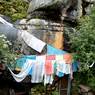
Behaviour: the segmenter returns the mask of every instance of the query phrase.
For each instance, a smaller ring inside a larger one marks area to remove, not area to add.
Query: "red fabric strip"
[[[49,75],[52,74],[53,74],[53,68],[52,61],[48,60],[46,60],[45,65],[45,73]]]
[[[54,55],[47,55],[46,58],[46,60],[55,60],[56,56]]]

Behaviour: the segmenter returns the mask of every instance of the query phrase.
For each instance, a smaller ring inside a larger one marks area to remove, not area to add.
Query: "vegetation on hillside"
[[[16,57],[15,53],[13,53],[11,49],[12,43],[11,42],[7,40],[6,36],[2,34],[0,34],[0,63],[1,63],[5,64],[10,63],[14,61]]]
[[[0,0],[0,14],[2,14],[8,16],[14,21],[18,20],[16,19],[21,19],[26,17],[27,13],[28,4],[25,2],[23,1],[25,0]]]
[[[81,19],[78,26],[76,27],[76,31],[73,31],[75,32],[69,34],[70,40],[70,42],[69,42],[71,45],[71,51],[73,52],[74,56],[75,59],[79,61],[80,61],[81,65],[82,67],[83,65],[82,70],[84,69],[88,69],[85,67],[89,67],[86,65],[91,65],[94,61],[95,63],[95,7],[92,11],[92,14],[89,16],[85,16],[82,18]]]
[[[90,86],[94,89],[95,89],[95,64],[93,65],[91,64],[95,63],[95,6],[92,10],[92,11],[91,15],[82,17],[80,20],[79,24],[76,28],[76,31],[72,33],[69,34],[70,40],[70,42],[69,42],[71,46],[71,52],[73,53],[74,57],[74,59],[80,62],[80,70],[81,72],[82,70],[82,75],[80,71],[80,76],[79,73],[77,77],[78,78],[80,82],[86,84]],[[82,78],[80,80],[79,76],[80,77]]]

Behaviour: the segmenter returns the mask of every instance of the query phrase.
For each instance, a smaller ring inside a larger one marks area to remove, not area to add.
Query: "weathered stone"
[[[33,0],[24,0],[24,1],[29,3],[30,2]]]
[[[26,31],[30,32],[31,34],[45,42],[49,44],[51,44],[55,47],[58,48],[63,49],[63,25],[59,24],[61,23],[56,23],[51,21],[47,21],[42,19],[32,19],[28,21],[27,20],[26,24],[18,24],[17,28],[19,25],[20,29],[22,28],[23,30],[23,27],[26,27]],[[20,47],[21,51],[25,54],[27,54],[30,55],[28,54],[38,53],[34,51],[34,50],[27,46],[25,42],[21,39],[20,35],[19,34],[17,41],[16,40],[16,44],[15,48],[19,47],[17,46],[22,46]],[[43,53],[46,53],[46,49],[45,50],[44,48]],[[25,31],[25,28],[24,29]]]
[[[83,0],[83,1],[91,3],[94,3],[95,1],[95,0]]]
[[[27,19],[21,19],[23,20],[18,20],[14,23],[15,24],[13,25],[19,29],[21,29],[25,30],[26,29]]]
[[[50,16],[52,21],[52,18],[55,18],[56,17],[55,14],[57,15],[56,21],[59,19],[57,18],[61,18],[58,20],[63,20],[64,18],[64,16],[69,17],[68,14],[69,14],[69,15],[73,13],[73,10],[76,10],[74,7],[78,4],[76,4],[77,2],[77,0],[52,0],[54,1],[50,0],[46,1],[47,0],[42,1],[44,0],[41,1],[41,0],[36,1],[38,0],[33,1],[35,0],[32,0],[29,5],[28,12],[28,16],[30,19],[32,15],[33,17],[36,18],[36,16],[34,17],[33,14],[34,13],[36,13],[34,12],[38,10],[38,16],[39,18],[39,13],[44,12],[44,13],[40,15],[43,17],[44,20],[44,17],[44,16],[48,18],[45,18],[46,19],[48,19]],[[75,18],[76,17],[72,17],[75,16],[75,15],[71,16],[70,19],[71,17]],[[72,6],[74,8],[75,9],[71,9]],[[67,13],[67,11],[70,12],[70,13]],[[67,10],[70,9],[69,11]],[[73,6],[71,5],[75,5]]]
[[[80,86],[79,84],[79,93],[83,95],[94,95],[92,91],[91,92],[91,88],[87,86],[81,84]]]
[[[36,10],[41,8],[45,8],[49,6],[51,6],[55,4],[62,3],[64,1],[68,1],[66,0],[32,0],[29,5],[28,12],[29,13],[30,13]]]
[[[95,2],[95,0],[52,0],[54,1],[50,0],[47,1],[45,0],[40,1],[42,0],[32,0],[29,5],[28,12],[28,19],[34,18],[38,18],[52,20],[56,21],[60,20],[59,21],[63,20],[74,21],[79,20],[82,15],[86,14],[90,14],[91,7],[90,3],[91,4]],[[56,17],[55,15],[56,13]]]

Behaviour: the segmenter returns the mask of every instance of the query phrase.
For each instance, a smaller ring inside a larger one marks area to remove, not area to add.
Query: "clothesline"
[[[17,65],[20,65],[20,67],[18,66],[16,66],[15,71],[18,67],[20,71],[20,73],[18,74],[14,74],[10,68],[8,68],[12,75],[14,79],[18,82],[20,82],[24,80],[27,75],[31,75],[31,82],[34,83],[39,83],[44,82],[44,85],[49,83],[52,84],[53,80],[53,76],[56,75],[59,77],[63,77],[66,74],[72,74],[74,70],[74,69],[78,68],[74,66],[77,65],[74,63],[75,65],[72,65],[72,63],[67,64],[63,56],[64,55],[44,55],[38,56],[34,55],[36,56],[32,55],[34,56],[30,55],[32,56],[25,56],[17,60]]]
[[[57,49],[50,45],[45,43],[45,42],[42,41],[32,35],[26,31],[21,31],[21,36],[23,40],[24,40],[27,45],[39,52],[41,52],[43,50],[44,46],[47,46],[47,54],[45,55],[34,55],[22,57],[22,59],[18,60],[18,67],[15,69],[17,70],[19,69],[20,70],[20,74],[16,75],[17,74],[12,73],[11,69],[9,69],[12,75],[17,82],[21,82],[25,77],[26,76],[30,74],[31,76],[31,82],[34,83],[38,83],[44,81],[44,85],[48,83],[52,84],[53,80],[53,76],[56,74],[57,76],[62,77],[65,75],[63,74],[71,74],[71,76],[73,72],[72,65],[71,66],[73,59],[71,55],[72,54],[70,54],[65,51],[63,51],[59,49]],[[32,68],[27,70],[26,66],[30,66]],[[31,66],[29,65],[31,61],[31,64],[32,62]],[[24,71],[23,73],[23,68],[25,68]],[[26,60],[26,59],[29,61],[28,63]],[[17,68],[19,67],[19,64],[21,68]]]

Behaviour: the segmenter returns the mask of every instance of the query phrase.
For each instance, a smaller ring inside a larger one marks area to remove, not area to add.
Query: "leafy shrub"
[[[94,8],[91,15],[90,16],[86,16],[82,18],[81,19],[78,26],[76,27],[76,31],[73,31],[75,32],[69,34],[70,40],[70,42],[69,42],[71,46],[71,50],[74,55],[74,59],[80,61],[81,65],[81,70],[85,70],[89,68],[88,67],[87,65],[91,65],[94,61],[95,64],[95,20],[94,22],[95,18],[95,8]]]
[[[68,34],[70,38],[69,44],[71,45],[71,52],[73,53],[74,57],[74,59],[80,62],[80,74],[79,72],[77,76],[76,76],[78,81],[80,82],[78,83],[82,83],[85,84],[89,86],[94,90],[95,90],[95,66],[94,68],[95,64],[91,66],[92,63],[95,63],[95,7],[94,7],[90,16],[86,16],[82,18],[81,19],[78,26],[76,27],[76,31],[73,32]],[[90,66],[92,67],[89,67]]]
[[[11,17],[13,21],[17,21],[15,20],[20,19],[26,17],[27,13],[27,10],[28,4],[22,0],[1,0],[0,3],[0,14],[1,14]]]
[[[0,35],[0,63],[4,63],[5,64],[9,63],[13,63],[15,60],[17,56],[18,55],[14,52],[13,52],[11,48],[12,44],[11,42],[7,40],[6,36],[2,35]]]

